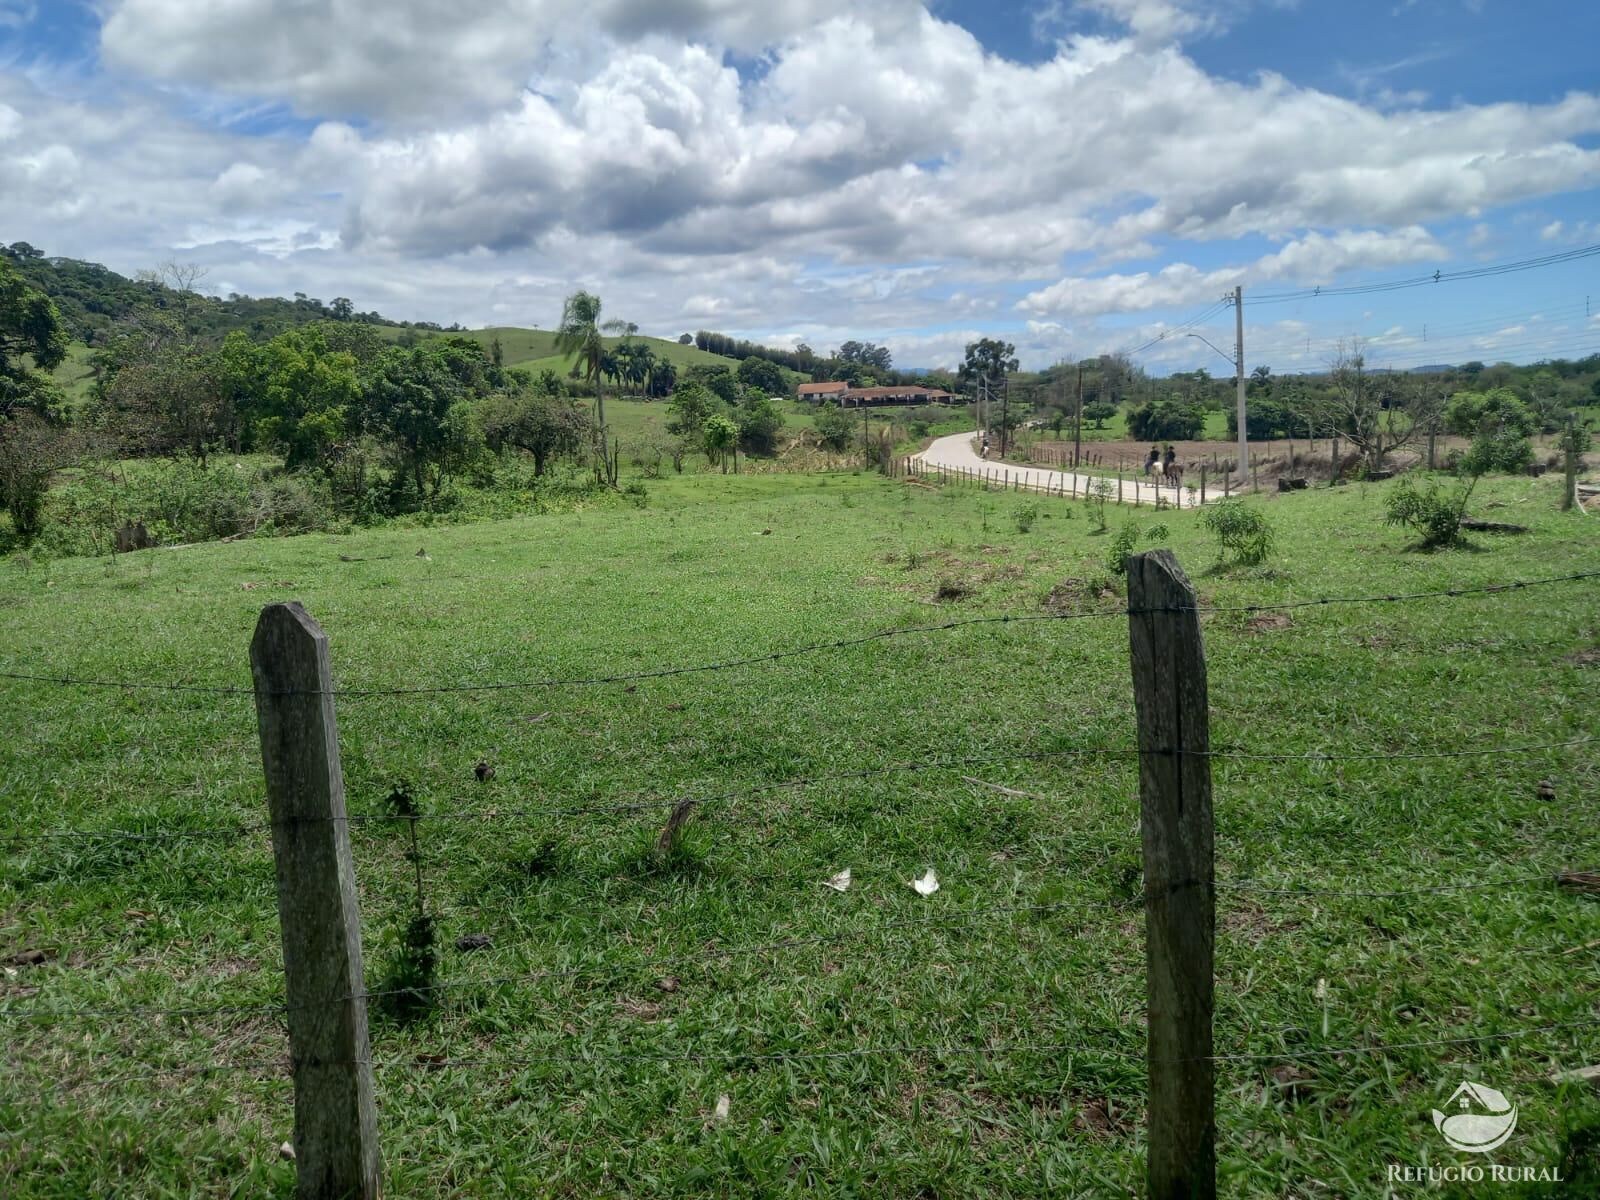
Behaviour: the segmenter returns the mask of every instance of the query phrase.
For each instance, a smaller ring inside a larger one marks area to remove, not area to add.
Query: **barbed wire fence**
[[[1,678],[67,687],[159,690],[255,697],[272,819],[254,824],[193,828],[12,830],[0,835],[3,846],[83,841],[234,841],[271,834],[278,877],[286,987],[282,998],[254,1004],[64,1006],[0,1001],[0,1022],[73,1023],[150,1018],[272,1017],[288,1024],[289,1056],[231,1062],[174,1062],[62,1082],[61,1087],[109,1089],[137,1080],[236,1073],[288,1077],[295,1085],[297,1170],[314,1195],[376,1195],[381,1171],[375,1109],[376,1071],[528,1070],[573,1064],[822,1062],[858,1058],[971,1058],[997,1061],[1074,1052],[1147,1064],[1150,1191],[1215,1194],[1215,1067],[1225,1063],[1284,1063],[1484,1044],[1600,1028],[1600,1016],[1397,1041],[1216,1051],[1212,1041],[1216,892],[1296,899],[1386,899],[1494,889],[1547,888],[1600,892],[1600,867],[1569,866],[1410,888],[1319,888],[1268,878],[1215,879],[1210,806],[1212,761],[1323,762],[1487,758],[1543,754],[1588,746],[1594,738],[1359,753],[1286,753],[1258,747],[1210,746],[1199,618],[1207,613],[1252,613],[1330,605],[1426,602],[1592,580],[1596,571],[1410,593],[1315,598],[1277,604],[1202,606],[1167,551],[1131,558],[1128,605],[1085,613],[983,617],[904,627],[734,659],[626,673],[388,688],[334,688],[327,638],[298,605],[267,606],[252,646],[255,687],[85,678],[39,671],[0,671]],[[610,955],[574,966],[374,988],[366,984],[349,838],[351,826],[403,824],[415,834],[422,822],[513,822],[555,817],[665,813],[668,833],[702,809],[833,784],[927,773],[957,773],[990,763],[1095,758],[1138,763],[1145,898],[974,906],[963,911],[851,924],[836,930],[670,954]],[[929,758],[772,781],[732,791],[610,802],[353,814],[345,812],[334,699],[593,686],[751,668],[789,658],[980,625],[1116,617],[1129,620],[1140,735],[1135,745],[1073,745]],[[1050,1027],[1053,1040],[877,1041],[839,1049],[776,1048],[785,1038],[760,1034],[744,1047],[553,1052],[530,1055],[372,1054],[367,1021],[368,1002],[524,986],[547,980],[636,976],[868,940],[896,931],[1009,924],[1100,909],[1124,915],[1143,908],[1147,956],[1146,1048],[1127,1049],[1128,1027]]]

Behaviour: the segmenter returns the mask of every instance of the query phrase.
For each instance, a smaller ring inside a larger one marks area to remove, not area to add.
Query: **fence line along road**
[[[1028,491],[1067,497],[1088,495],[1097,482],[1110,485],[1107,502],[1146,505],[1162,504],[1182,508],[1198,507],[1201,502],[1200,478],[1187,479],[1179,486],[1152,483],[1148,477],[1093,475],[1042,467],[990,462],[981,458],[973,448],[977,430],[936,438],[926,450],[908,460],[914,469],[1004,490]],[[1215,476],[1207,484],[1206,500],[1223,499],[1224,482]]]

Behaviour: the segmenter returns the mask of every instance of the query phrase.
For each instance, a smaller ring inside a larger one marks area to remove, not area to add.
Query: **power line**
[[[1428,275],[1399,279],[1326,287],[1321,286],[1284,292],[1253,293],[1250,298],[1252,304],[1273,304],[1327,297],[1362,295],[1419,287],[1439,283],[1494,277],[1578,261],[1600,255],[1600,243],[1544,256],[1489,266],[1448,272],[1438,271]]]

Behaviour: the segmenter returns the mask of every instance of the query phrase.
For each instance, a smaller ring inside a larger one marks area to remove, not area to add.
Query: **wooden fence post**
[[[1576,501],[1576,480],[1578,464],[1577,441],[1575,417],[1569,414],[1565,444],[1564,477],[1560,511],[1570,511]]]
[[[1215,1066],[1213,1060],[1214,847],[1206,672],[1195,592],[1171,552],[1157,549],[1128,559],[1129,632],[1140,756],[1140,793],[1146,923],[1148,1118],[1147,1195],[1151,1200],[1210,1200],[1215,1197]]]
[[[1204,505],[1206,498],[1206,490],[1207,470],[1203,463],[1200,467],[1200,481],[1199,504]]]
[[[327,636],[298,603],[268,605],[261,613],[250,648],[263,766],[271,818],[287,999],[287,1018],[295,1098],[294,1146],[299,1200],[379,1200],[381,1178],[358,909],[344,798]]]

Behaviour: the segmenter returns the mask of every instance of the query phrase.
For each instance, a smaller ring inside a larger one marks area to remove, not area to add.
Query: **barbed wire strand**
[[[1214,885],[1217,890],[1239,891],[1252,894],[1303,897],[1395,898],[1419,895],[1518,887],[1534,884],[1559,884],[1563,876],[1572,873],[1568,868],[1500,879],[1463,881],[1405,889],[1387,890],[1350,890],[1292,887],[1284,887],[1277,881],[1249,879],[1216,881]]]
[[[1077,899],[1038,905],[993,905],[967,911],[892,920],[869,927],[839,930],[824,934],[787,937],[738,946],[711,948],[690,954],[636,960],[625,963],[610,962],[364,992],[358,998],[372,1000],[397,995],[510,984],[709,963],[739,957],[840,943],[900,929],[960,924],[995,916],[1028,916],[1086,908],[1122,909],[1132,913],[1142,909],[1137,899],[1121,900]],[[1559,884],[1565,875],[1592,873],[1586,869],[1560,868],[1540,873],[1486,880],[1470,880],[1398,890],[1355,890],[1279,887],[1277,881],[1250,879],[1214,881],[1216,890],[1299,897],[1358,898],[1396,898],[1416,895],[1509,888],[1535,884]],[[151,1005],[72,1008],[23,1008],[0,1005],[0,1018],[32,1020],[77,1018],[158,1017],[186,1018],[223,1015],[282,1015],[291,1010],[285,1001],[272,1004],[163,1007]],[[320,1003],[343,1003],[357,996],[344,995]]]
[[[1047,1043],[1007,1042],[978,1045],[949,1043],[874,1045],[838,1050],[802,1051],[711,1051],[665,1052],[647,1051],[546,1054],[534,1056],[455,1057],[419,1051],[405,1058],[352,1060],[323,1065],[438,1071],[454,1069],[506,1069],[561,1065],[652,1062],[724,1063],[844,1060],[888,1056],[907,1058],[929,1055],[956,1057],[995,1057],[1026,1054],[1073,1054],[1143,1061],[1147,1051],[1116,1048],[1105,1044],[1107,1039],[1128,1034],[1128,1027],[1077,1030],[1077,1041]],[[1364,1055],[1387,1055],[1410,1050],[1469,1045],[1600,1027],[1600,1016],[1585,1019],[1476,1034],[1389,1042],[1264,1052],[1231,1052],[1194,1059],[1157,1060],[1162,1066],[1197,1061],[1221,1063],[1291,1062]],[[104,1091],[123,1083],[159,1078],[245,1072],[282,1072],[294,1066],[290,1060],[277,1059],[229,1064],[201,1064],[157,1068],[78,1083],[52,1082],[50,1091],[69,1091],[86,1085]]]
[[[337,996],[319,1002],[290,1006],[284,1001],[269,1005],[188,1006],[172,1008],[144,1005],[120,1007],[23,1007],[0,1005],[0,1021],[9,1018],[28,1020],[167,1016],[188,1018],[193,1016],[287,1014],[292,1007],[307,1008],[344,1003],[354,999],[376,1000],[396,995],[499,986],[514,983],[679,967],[771,952],[832,944],[870,937],[878,933],[923,926],[954,925],[997,916],[1027,916],[1085,908],[1134,908],[1133,902],[1085,899],[1038,905],[995,905],[954,913],[936,914],[888,921],[816,935],[793,936],[734,946],[709,948],[693,953],[620,962],[611,961],[492,977],[464,979],[410,987],[375,990]]]
[[[359,813],[338,817],[305,817],[286,823],[265,823],[211,828],[132,831],[76,829],[0,833],[0,843],[25,843],[58,840],[96,840],[144,841],[198,839],[237,839],[276,828],[278,824],[347,823],[351,825],[388,824],[446,820],[499,820],[578,815],[609,815],[668,809],[681,805],[710,806],[777,791],[925,771],[955,770],[1010,761],[1033,761],[1077,757],[1130,757],[1173,755],[1224,760],[1330,762],[1418,760],[1440,760],[1536,753],[1592,744],[1597,738],[1588,735],[1560,741],[1450,750],[1388,751],[1345,753],[1315,752],[1261,752],[1230,746],[1202,751],[1179,748],[1077,747],[1037,751],[1012,751],[939,760],[924,760],[846,772],[803,776],[706,796],[670,796],[612,804],[596,803],[531,807],[448,810],[410,814]]]
[[[1128,1027],[1079,1030],[1080,1041],[1046,1043],[1009,1042],[985,1045],[948,1043],[876,1045],[829,1051],[788,1051],[594,1052],[587,1054],[454,1058],[419,1053],[405,1059],[375,1060],[372,1065],[381,1068],[416,1068],[438,1070],[454,1068],[497,1068],[605,1062],[697,1062],[804,1061],[858,1058],[884,1055],[907,1057],[930,1054],[986,1056],[1029,1053],[1074,1053],[1145,1061],[1146,1051],[1124,1050],[1105,1045],[1104,1039],[1129,1033]],[[1600,1027],[1600,1016],[1578,1021],[1551,1023],[1535,1027],[1438,1038],[1271,1052],[1231,1052],[1194,1059],[1158,1060],[1164,1064],[1176,1065],[1187,1062],[1281,1062],[1361,1055],[1380,1055],[1448,1045],[1466,1045],[1528,1037],[1546,1033]]]
[[[291,689],[269,693],[273,695],[332,695],[346,699],[607,685],[727,670],[860,645],[903,636],[985,625],[1110,618],[1172,612],[1222,613],[1279,611],[1330,605],[1396,603],[1518,590],[1600,577],[1600,570],[1525,580],[1409,593],[1319,598],[1270,604],[1123,608],[1076,613],[1006,614],[882,630],[855,637],[807,644],[780,651],[698,664],[596,676],[498,681],[464,684],[421,685],[395,688],[335,688],[329,693],[314,689]],[[173,684],[150,681],[112,680],[0,670],[0,678],[68,686],[210,694],[256,695],[255,688],[227,685]]]

